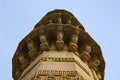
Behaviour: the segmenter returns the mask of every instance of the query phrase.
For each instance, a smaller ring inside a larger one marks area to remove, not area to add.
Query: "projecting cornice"
[[[41,20],[36,24],[34,29],[20,42],[14,56],[12,60],[13,76],[14,79],[16,80],[20,77],[22,73],[35,59],[38,56],[44,51],[48,51],[52,49],[60,51],[65,50],[69,52],[78,52],[77,56],[83,60],[83,62],[88,64],[89,67],[96,71],[96,73],[100,73],[100,76],[101,74],[103,80],[104,76],[104,72],[105,64],[104,59],[102,55],[101,49],[100,47],[85,30],[81,23],[79,23],[79,22],[71,13],[64,10],[55,10],[51,12],[50,12]],[[83,56],[86,56],[90,59],[88,60],[84,60]],[[98,64],[95,62],[97,59]],[[52,47],[54,44],[54,48]]]

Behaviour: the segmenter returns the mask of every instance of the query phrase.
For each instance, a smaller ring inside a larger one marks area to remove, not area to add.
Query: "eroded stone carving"
[[[85,48],[80,55],[80,57],[84,63],[85,61],[86,65],[87,63],[90,58],[91,46],[87,45],[86,44]]]
[[[19,68],[16,68],[15,76],[16,78],[20,77],[22,73]]]
[[[58,32],[57,36],[56,47],[58,50],[62,50],[64,47],[63,35],[62,32]]]
[[[78,48],[77,44],[78,38],[78,36],[76,35],[72,35],[72,37],[69,47],[69,51],[71,51],[76,52]]]
[[[78,38],[79,31],[77,30],[74,31],[76,32],[72,35],[71,40],[71,41],[68,48],[69,48],[69,52],[70,51],[76,52],[78,49],[78,44],[77,46]],[[79,29],[79,26],[76,26],[77,29]]]
[[[96,57],[95,57],[90,61],[89,66],[89,67],[96,71],[98,71],[98,67],[100,64],[100,60]]]
[[[29,57],[31,61],[35,59],[35,58],[38,54],[38,53],[35,47],[34,46],[33,42],[31,41],[30,40],[27,44],[29,50],[28,54],[28,58]]]
[[[62,50],[64,47],[63,35],[62,28],[63,30],[62,26],[58,26],[57,38],[56,43],[56,47],[58,50]],[[61,19],[59,20],[58,18],[58,22],[61,23]]]
[[[49,46],[47,41],[45,35],[41,35],[40,38],[40,43],[41,41],[40,47],[41,51],[48,51],[49,50]]]
[[[102,78],[101,75],[101,73],[98,69],[99,64],[100,66],[100,60],[96,57],[95,57],[90,61],[89,66],[91,69],[91,70],[93,73],[95,80],[98,80]]]
[[[20,63],[20,70],[23,70],[27,67],[29,63],[28,59],[27,59],[22,55],[21,54],[18,58],[18,59]]]

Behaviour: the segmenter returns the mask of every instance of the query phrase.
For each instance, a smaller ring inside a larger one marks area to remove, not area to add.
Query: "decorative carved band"
[[[75,62],[75,59],[73,58],[69,58],[57,57],[42,57],[38,60],[43,61],[51,61],[64,62]]]
[[[37,71],[33,77],[32,76],[31,80],[86,80],[82,77],[84,76],[79,75],[81,76],[78,76],[78,72],[76,71],[66,71],[52,70],[40,70],[38,71]]]
[[[36,74],[43,75],[50,75],[48,76],[53,75],[63,75],[76,76],[78,75],[78,72],[76,71],[65,71],[53,70],[40,70],[36,72]]]
[[[62,62],[74,62],[85,71],[88,75],[89,77],[90,75],[90,73],[83,67],[85,66],[82,66],[79,62],[78,60],[77,62],[77,60],[73,58],[69,58],[57,57],[42,57],[38,60],[43,61],[49,61]]]

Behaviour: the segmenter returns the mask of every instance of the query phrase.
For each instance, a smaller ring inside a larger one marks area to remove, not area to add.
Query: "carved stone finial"
[[[45,51],[49,50],[49,46],[46,39],[45,35],[41,35],[40,38],[40,43],[41,41],[40,48],[42,51]]]

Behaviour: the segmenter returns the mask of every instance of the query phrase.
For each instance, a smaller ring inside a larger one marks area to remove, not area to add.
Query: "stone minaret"
[[[12,71],[13,79],[16,80],[104,80],[104,73],[105,65],[104,58],[103,58],[100,46],[97,44],[85,30],[83,26],[71,13],[64,10],[55,10],[48,13],[44,16],[42,20],[41,20],[36,24],[34,29],[20,42],[12,60]]]

